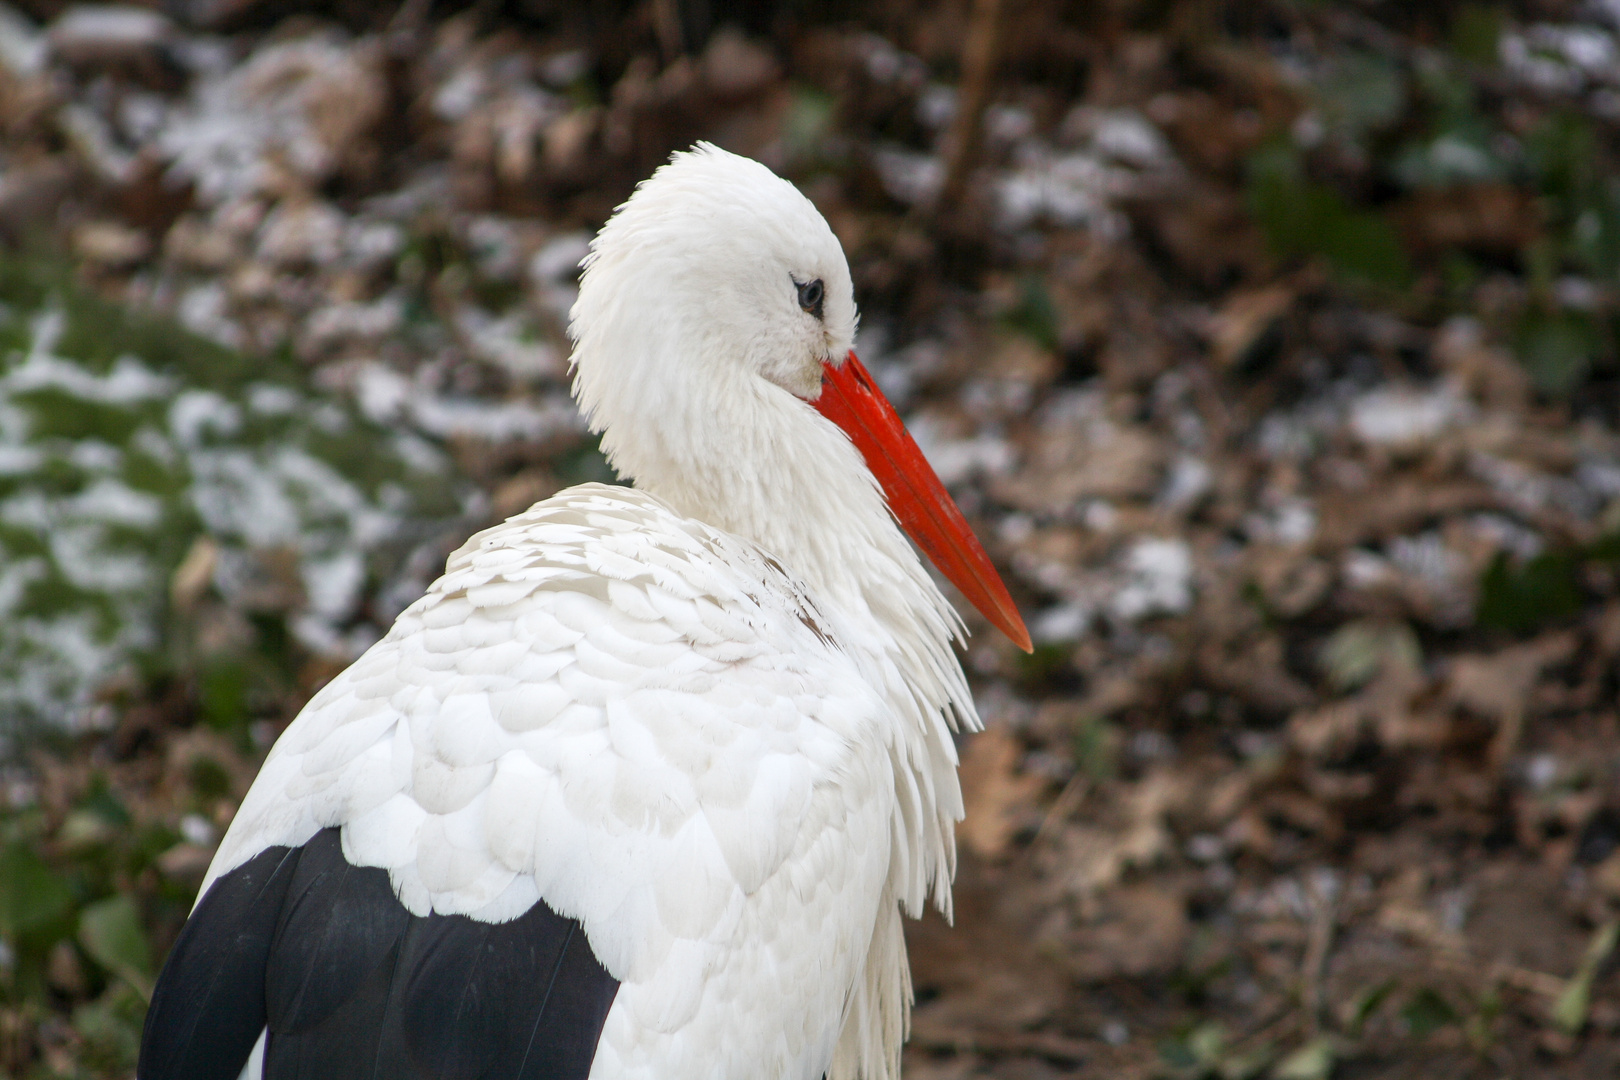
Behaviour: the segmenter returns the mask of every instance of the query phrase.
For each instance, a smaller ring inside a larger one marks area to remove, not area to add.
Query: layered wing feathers
[[[571,490],[471,539],[450,558],[445,574],[374,648],[320,692],[278,742],[219,850],[209,881],[272,845],[300,846],[322,828],[340,827],[343,855],[352,865],[383,868],[411,914],[458,914],[493,923],[516,918],[542,899],[563,918],[579,919],[602,966],[624,985],[605,1030],[596,1075],[681,1075],[677,1061],[705,1044],[694,1025],[719,1024],[707,1045],[728,1045],[743,1073],[763,1062],[828,1061],[887,897],[896,796],[884,704],[837,641],[837,628],[775,561],[632,490],[589,485]],[[739,1009],[784,1013],[762,1027],[777,1045],[746,1046]],[[935,814],[913,791],[903,795],[911,819]],[[752,1001],[761,986],[784,988],[775,1002]]]

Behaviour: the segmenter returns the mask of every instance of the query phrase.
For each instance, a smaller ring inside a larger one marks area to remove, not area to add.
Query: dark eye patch
[[[822,279],[816,279],[805,283],[796,283],[799,303],[802,309],[811,314],[819,320],[823,318],[823,312],[825,293],[824,285]]]

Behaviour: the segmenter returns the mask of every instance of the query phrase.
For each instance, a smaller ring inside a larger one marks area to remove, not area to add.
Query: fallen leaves
[[[1017,737],[1001,725],[992,725],[969,741],[959,769],[966,815],[956,830],[959,840],[978,857],[992,861],[1003,858],[1009,853],[1013,838],[1033,811],[1035,796],[1047,785],[1044,778],[1019,772],[1024,751]]]

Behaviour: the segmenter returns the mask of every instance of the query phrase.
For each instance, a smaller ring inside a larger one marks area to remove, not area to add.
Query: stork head
[[[851,348],[857,320],[852,283],[843,250],[823,217],[801,192],[757,162],[701,142],[656,171],[611,218],[592,243],[570,325],[577,396],[595,428],[610,425],[628,378],[665,395],[670,381],[715,376],[729,383],[755,376],[804,399],[817,395],[825,361],[842,358]],[[679,363],[682,372],[645,370]]]
[[[849,559],[829,551],[827,531],[894,533],[870,485],[876,479],[894,516],[941,570],[995,623],[1027,649],[1029,638],[999,578],[948,494],[852,351],[857,315],[847,260],[826,220],[802,193],[759,163],[702,142],[659,169],[616,211],[591,244],[570,322],[575,395],[615,470],[690,514],[742,533],[780,555],[796,551],[829,565]],[[849,455],[851,441],[867,463],[869,475]],[[804,520],[822,537],[793,531]],[[854,517],[867,504],[876,523]]]

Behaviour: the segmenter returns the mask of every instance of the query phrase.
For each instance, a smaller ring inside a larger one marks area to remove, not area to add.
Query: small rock
[[[72,240],[75,253],[87,261],[109,268],[124,268],[143,261],[151,252],[151,242],[145,234],[116,221],[104,220],[83,223],[74,230]]]

